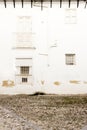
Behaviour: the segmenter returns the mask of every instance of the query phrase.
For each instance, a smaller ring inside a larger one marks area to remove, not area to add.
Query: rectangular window
[[[27,66],[21,66],[20,69],[20,73],[23,74],[29,74],[29,67]]]
[[[75,65],[75,54],[65,54],[66,61],[66,65]]]
[[[27,78],[22,78],[22,83],[24,83],[28,82]]]
[[[33,41],[35,37],[35,35],[32,31],[32,17],[30,16],[18,16],[17,19],[17,30],[15,34],[14,32],[14,41],[15,47],[22,48],[20,47],[24,48],[25,47],[26,48],[34,46],[32,45],[33,43]]]
[[[18,16],[17,19],[17,31],[21,33],[22,32],[32,32],[32,17],[30,16]]]

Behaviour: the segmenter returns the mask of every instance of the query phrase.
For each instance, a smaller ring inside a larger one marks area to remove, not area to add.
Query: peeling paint
[[[82,82],[85,84],[87,84],[87,81]]]
[[[42,79],[41,84],[44,85],[45,81],[43,80]]]
[[[57,86],[61,84],[60,82],[56,81],[55,80],[54,85],[58,85]]]
[[[6,87],[10,87],[14,86],[14,81],[10,80],[4,80],[2,84],[2,86]]]
[[[75,84],[79,84],[81,82],[77,80],[71,80],[68,82]]]

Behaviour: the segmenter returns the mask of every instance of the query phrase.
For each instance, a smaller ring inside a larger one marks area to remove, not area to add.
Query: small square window
[[[75,65],[75,54],[65,54],[66,61],[66,65]]]
[[[28,82],[27,78],[22,78],[22,83],[27,83]]]

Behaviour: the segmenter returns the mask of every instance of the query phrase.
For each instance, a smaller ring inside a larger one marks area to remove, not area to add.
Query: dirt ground
[[[13,95],[15,96],[0,95],[0,130],[80,130],[85,126],[87,125],[87,95],[73,95],[69,96],[49,95]]]

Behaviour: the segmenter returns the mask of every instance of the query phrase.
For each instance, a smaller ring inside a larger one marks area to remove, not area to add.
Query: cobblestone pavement
[[[1,95],[0,98],[0,130],[87,130],[87,95],[74,95],[66,96],[50,95],[38,96],[22,95],[6,96]]]
[[[39,128],[40,127],[31,122],[26,120],[12,112],[7,109],[4,108],[0,106],[0,130],[42,130]]]

